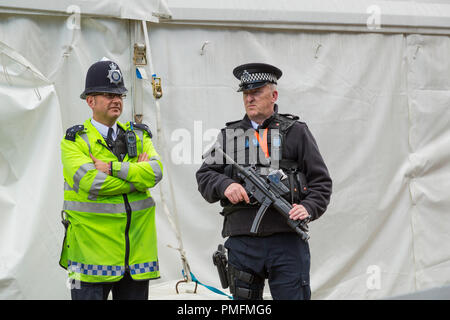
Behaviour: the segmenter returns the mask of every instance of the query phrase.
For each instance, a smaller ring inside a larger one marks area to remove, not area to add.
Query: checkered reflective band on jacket
[[[124,275],[125,271],[125,266],[120,266],[98,265],[86,264],[72,261],[68,260],[68,270],[72,272],[86,275],[103,276],[120,276]],[[132,275],[145,273],[159,271],[159,264],[157,260],[152,262],[142,263],[139,264],[129,265],[130,271]]]

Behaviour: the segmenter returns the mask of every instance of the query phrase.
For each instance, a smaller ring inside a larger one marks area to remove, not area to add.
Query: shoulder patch
[[[143,131],[145,131],[149,134],[150,138],[152,138],[152,134],[149,127],[145,124],[141,123],[137,123],[133,122],[132,124],[134,129],[135,128]]]
[[[66,132],[65,138],[66,140],[75,141],[76,135],[79,132],[84,130],[84,125],[76,125],[67,129]]]

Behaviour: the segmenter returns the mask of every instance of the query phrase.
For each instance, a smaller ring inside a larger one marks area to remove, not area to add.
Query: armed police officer
[[[332,188],[332,180],[313,136],[305,123],[299,121],[297,116],[279,113],[276,102],[278,97],[277,82],[283,72],[275,66],[259,63],[251,63],[238,66],[233,70],[233,74],[240,82],[238,91],[243,93],[243,100],[246,114],[243,119],[229,123],[222,129],[217,142],[228,156],[244,167],[251,167],[262,177],[278,177],[288,191],[282,195],[292,206],[288,213],[289,219],[304,223],[318,219],[325,212],[330,199]],[[196,173],[198,188],[203,197],[210,203],[219,201],[223,207],[224,222],[222,232],[222,237],[228,237],[225,243],[228,253],[228,284],[234,297],[240,299],[262,299],[264,282],[267,277],[273,299],[310,299],[311,292],[309,284],[310,262],[310,255],[308,242],[298,235],[288,224],[285,217],[269,206],[255,233],[253,228],[255,217],[261,206],[244,188],[242,178],[233,165],[226,161],[213,150]]]
[[[148,189],[153,187],[162,179],[162,163],[152,143],[150,130],[146,125],[129,122],[123,124],[117,121],[123,110],[123,99],[127,91],[119,65],[112,61],[100,61],[93,64],[87,72],[85,89],[81,96],[92,110],[92,118],[79,125],[69,128],[61,142],[61,154],[63,166],[64,186],[63,223],[66,230],[60,261],[60,265],[67,270],[73,282],[71,293],[73,299],[106,299],[111,290],[114,299],[148,299],[149,279],[159,278],[155,220],[155,203]]]

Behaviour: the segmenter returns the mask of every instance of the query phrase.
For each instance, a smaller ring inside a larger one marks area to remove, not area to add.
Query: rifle
[[[238,177],[242,179],[244,188],[248,194],[252,196],[261,205],[252,224],[250,232],[256,234],[262,219],[268,208],[271,206],[278,212],[284,216],[287,220],[287,224],[305,241],[309,239],[307,222],[304,220],[293,220],[289,217],[289,213],[293,206],[281,196],[286,192],[287,187],[275,179],[268,179],[266,180],[257,174],[254,168],[250,167],[248,169],[243,167],[234,161],[230,156],[225,153],[221,147],[216,145],[214,149],[220,152],[226,159],[230,163],[238,170]]]

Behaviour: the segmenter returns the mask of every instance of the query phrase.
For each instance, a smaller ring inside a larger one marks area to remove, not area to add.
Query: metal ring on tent
[[[182,280],[181,280],[176,283],[176,293],[179,294],[178,286],[179,284],[184,282],[187,283],[188,283],[187,279],[186,278]],[[198,282],[195,282],[195,288],[193,293],[196,294],[197,292]]]

